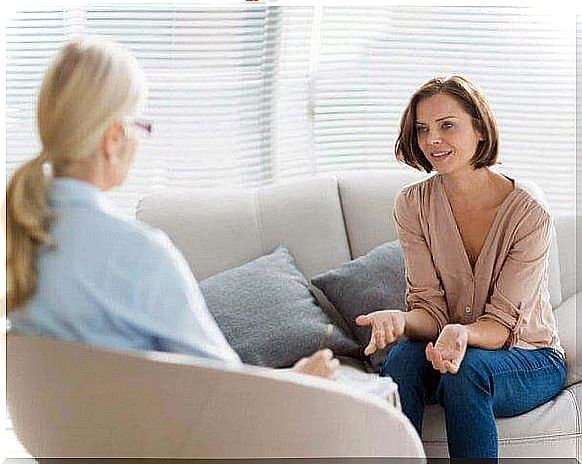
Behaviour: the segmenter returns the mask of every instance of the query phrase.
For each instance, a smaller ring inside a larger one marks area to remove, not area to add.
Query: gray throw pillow
[[[317,351],[328,325],[333,323],[317,304],[309,289],[307,280],[296,267],[294,258],[286,248],[280,246],[273,253],[258,258],[239,267],[225,271],[200,282],[200,287],[209,309],[229,343],[245,363],[255,365],[271,367],[289,367],[301,358]],[[335,325],[325,345],[334,351],[334,355],[358,357],[359,347],[357,343]]]
[[[364,348],[368,345],[371,333],[371,328],[356,326],[355,319],[360,315],[383,309],[404,309],[406,285],[403,254],[398,240],[380,245],[363,256],[342,265],[338,268],[318,275],[312,278],[312,284],[320,289],[335,308],[343,317],[350,327],[360,344],[362,354]],[[377,372],[383,361],[388,349],[378,351],[369,358],[373,370]]]

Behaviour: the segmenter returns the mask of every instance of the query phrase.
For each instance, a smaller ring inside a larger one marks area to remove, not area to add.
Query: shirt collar
[[[104,193],[93,184],[73,178],[60,177],[54,179],[52,183],[51,198],[51,202],[56,205],[81,204],[99,206],[106,206]]]

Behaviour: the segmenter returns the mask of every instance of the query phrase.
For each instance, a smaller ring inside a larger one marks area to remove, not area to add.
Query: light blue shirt
[[[66,340],[98,345],[118,350],[132,349],[174,352],[230,362],[241,363],[240,358],[229,345],[209,312],[197,283],[185,259],[164,233],[135,220],[116,213],[106,204],[106,195],[91,184],[69,178],[59,178],[54,181],[51,193],[51,203],[56,215],[50,232],[56,243],[56,250],[40,247],[38,259],[38,287],[34,296],[24,307],[10,314],[9,323],[12,329],[27,334],[51,336]]]

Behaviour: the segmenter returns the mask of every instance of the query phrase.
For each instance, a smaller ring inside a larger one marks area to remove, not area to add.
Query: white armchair
[[[232,367],[183,355],[133,352],[120,353],[90,346],[47,338],[9,334],[7,346],[7,397],[10,413],[17,436],[34,457],[148,457],[191,458],[348,457],[375,457],[402,456],[423,458],[424,454],[420,439],[406,417],[386,401],[347,388],[336,382],[290,372],[248,367]]]

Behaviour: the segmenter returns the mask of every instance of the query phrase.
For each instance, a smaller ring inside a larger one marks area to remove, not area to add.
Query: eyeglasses
[[[134,120],[133,123],[136,126],[145,131],[148,136],[152,135],[154,130],[153,123],[148,121],[142,120]]]
[[[148,138],[152,136],[154,132],[154,126],[152,122],[141,119],[129,118],[125,121],[143,131],[143,137]]]

